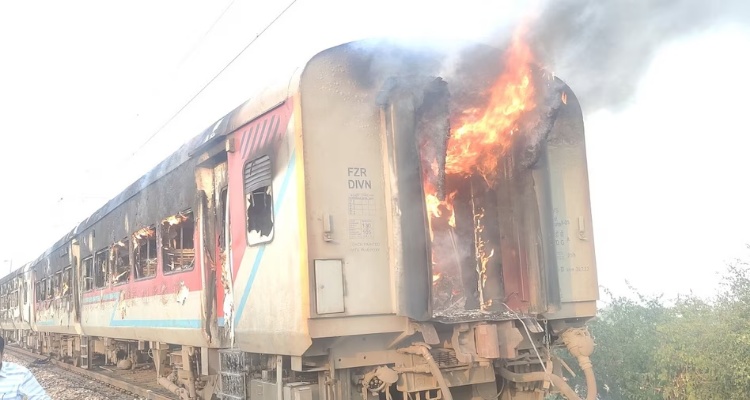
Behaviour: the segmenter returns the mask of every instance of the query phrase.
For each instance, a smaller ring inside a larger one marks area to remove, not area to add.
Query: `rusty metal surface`
[[[114,373],[110,372],[105,374],[83,369],[52,359],[51,358],[50,362],[61,368],[135,394],[144,399],[149,400],[175,400],[176,398],[156,383],[154,370],[151,378],[152,382],[146,382],[142,374],[135,374],[127,381],[113,377]],[[5,349],[10,353],[18,356],[39,359],[47,359],[47,356],[32,353],[16,347],[6,346]],[[128,371],[118,371],[118,376],[125,377],[128,375]]]

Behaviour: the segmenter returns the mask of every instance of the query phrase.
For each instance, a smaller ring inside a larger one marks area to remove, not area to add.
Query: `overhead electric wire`
[[[274,24],[295,4],[297,0],[292,0],[292,2],[288,5],[267,25],[238,53],[217,73],[192,96],[178,111],[171,115],[169,119],[164,123],[137,148],[126,161],[127,161],[134,156],[140,151],[164,129],[168,125],[204,91],[252,45],[259,38]]]
[[[132,159],[152,140],[161,133],[164,128],[170,123],[231,65],[261,36],[274,24],[295,4],[297,0],[293,0],[268,24],[238,53],[196,93],[176,112],[152,134],[134,151],[120,162],[120,167]],[[195,50],[198,46],[213,29],[235,2],[237,0],[232,0],[203,35],[192,47],[180,63],[178,69],[182,64]]]
[[[214,21],[211,25],[195,43],[180,61],[177,66],[176,70],[179,70],[185,62],[195,51],[203,41],[211,32],[232,6],[236,0],[231,0],[218,17]]]
[[[218,17],[214,20],[210,26],[195,42],[180,60],[174,71],[178,71],[182,68],[185,63],[193,54],[199,46],[205,39],[213,30],[216,26],[223,18],[227,12],[234,4],[236,0],[231,0],[227,6],[223,10]],[[136,151],[122,161],[122,163],[126,162],[131,158],[138,152]],[[158,92],[156,90],[152,90],[152,95],[154,95]]]

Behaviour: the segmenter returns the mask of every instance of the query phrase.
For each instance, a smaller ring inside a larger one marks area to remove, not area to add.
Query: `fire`
[[[506,55],[506,65],[503,72],[490,90],[489,102],[484,109],[475,109],[465,112],[449,140],[445,168],[447,174],[469,175],[477,170],[489,183],[493,180],[499,158],[509,146],[511,136],[518,127],[518,121],[522,114],[534,108],[534,88],[531,82],[531,72],[529,65],[533,59],[530,48],[516,35],[513,39],[512,44]]]
[[[446,200],[444,201],[439,200],[436,194],[430,193],[426,194],[426,207],[430,218],[438,219],[442,218],[446,215],[448,215],[448,223],[450,226],[455,228],[455,215],[453,207],[453,200],[457,192],[453,192],[447,196]]]
[[[486,104],[480,107],[464,110],[458,117],[452,116],[450,136],[447,143],[444,174],[454,177],[468,178],[474,175],[480,175],[489,187],[493,186],[498,173],[498,162],[508,150],[513,136],[519,129],[521,117],[536,108],[534,83],[530,66],[533,60],[531,49],[522,41],[521,34],[517,33],[513,38],[511,44],[504,57],[505,62],[503,70],[488,91]],[[456,241],[454,201],[458,191],[449,192],[442,201],[438,191],[430,177],[439,176],[436,160],[428,160],[424,178],[425,202],[432,242],[433,274],[433,286],[444,280],[453,286],[452,295],[460,295],[463,289],[456,286],[461,284],[445,273],[452,263],[461,263]],[[481,292],[487,278],[486,272],[492,258],[499,256],[493,247],[481,239],[485,222],[484,212],[480,209],[474,209],[474,241],[478,266],[480,299],[484,298]],[[453,256],[449,256],[437,247],[453,248]],[[481,308],[489,307],[490,302],[481,299]],[[561,101],[567,102],[564,93]]]
[[[137,239],[147,238],[154,237],[156,233],[155,229],[152,227],[148,227],[146,228],[142,228],[132,235]]]
[[[168,224],[171,226],[177,225],[187,220],[189,218],[181,213],[180,214],[174,215],[166,218],[163,222],[164,223]]]

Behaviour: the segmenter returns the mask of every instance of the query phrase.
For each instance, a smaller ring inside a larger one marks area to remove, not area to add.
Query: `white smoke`
[[[546,0],[545,4],[534,18],[529,30],[531,40],[541,62],[568,83],[581,101],[584,108],[591,112],[601,109],[615,110],[625,106],[632,97],[641,77],[658,51],[671,42],[693,34],[698,34],[714,27],[729,24],[750,24],[750,2],[742,0],[709,1],[705,0],[663,0],[643,1],[621,0]]]

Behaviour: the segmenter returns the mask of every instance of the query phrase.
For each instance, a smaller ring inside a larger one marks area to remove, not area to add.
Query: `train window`
[[[10,302],[10,307],[15,309],[18,305],[18,297],[19,295],[18,282],[15,278],[12,282],[13,282],[13,292],[11,293]]]
[[[82,261],[83,270],[84,274],[84,284],[83,286],[85,291],[92,290],[94,287],[94,276],[95,278],[94,268],[93,257],[88,257]]]
[[[28,285],[27,281],[24,280],[23,285],[23,303],[24,305],[28,303]]]
[[[126,238],[112,245],[111,254],[111,260],[113,263],[113,272],[112,283],[116,285],[119,284],[127,283],[130,277],[131,269],[129,247],[129,239]]]
[[[109,249],[105,249],[96,253],[94,259],[94,288],[102,288],[106,286],[108,275],[109,277],[109,265],[108,261],[109,255]]]
[[[37,283],[37,301],[44,301],[46,298],[46,279],[43,279]]]
[[[156,228],[152,226],[140,230],[133,234],[133,239],[135,266],[136,279],[151,277],[156,275],[157,261],[157,251]]]
[[[179,272],[193,269],[195,261],[194,236],[195,230],[195,224],[192,210],[189,210],[165,219],[162,223],[162,230],[163,272],[168,273]]]
[[[46,279],[45,292],[45,300],[49,300],[53,298],[54,294],[53,290],[52,289],[53,280],[51,277],[50,279]]]
[[[52,282],[52,297],[55,298],[59,298],[61,295],[62,272],[63,271],[58,271],[54,276]]]
[[[244,188],[247,219],[248,245],[255,245],[272,241],[273,233],[274,221],[272,179],[272,172],[271,161],[268,156],[262,156],[246,164],[244,168]]]
[[[61,283],[61,296],[65,297],[71,294],[72,276],[72,268],[69,266],[64,269],[62,282]]]

